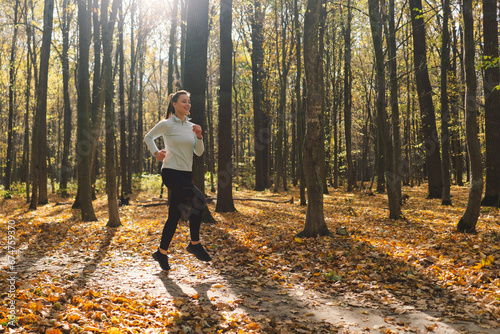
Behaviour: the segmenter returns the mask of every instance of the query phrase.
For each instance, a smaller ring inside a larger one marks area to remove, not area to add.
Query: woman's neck
[[[182,114],[175,112],[175,116],[180,119],[183,124],[185,120],[185,118],[186,116],[183,114]]]

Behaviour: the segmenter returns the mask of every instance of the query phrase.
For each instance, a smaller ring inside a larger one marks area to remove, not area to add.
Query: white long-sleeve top
[[[173,114],[169,119],[160,121],[146,134],[144,141],[153,155],[158,149],[155,143],[155,139],[161,136],[163,139],[167,153],[163,161],[162,168],[168,168],[183,171],[192,171],[193,156],[193,152],[198,156],[202,155],[204,151],[203,139],[198,139],[196,135],[193,131],[193,127],[194,123],[190,122],[187,116],[184,122]]]

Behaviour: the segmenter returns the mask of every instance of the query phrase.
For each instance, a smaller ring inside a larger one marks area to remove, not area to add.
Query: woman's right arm
[[[167,125],[166,120],[163,120],[158,123],[145,135],[144,140],[147,146],[151,153],[152,154],[156,156],[155,152],[159,152],[155,142],[155,139],[161,136],[166,133],[167,129]]]

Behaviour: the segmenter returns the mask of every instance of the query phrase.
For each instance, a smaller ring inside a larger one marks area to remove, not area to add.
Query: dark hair
[[[175,109],[173,105],[174,102],[177,102],[180,96],[181,95],[185,95],[183,94],[190,96],[190,93],[185,90],[180,90],[176,92],[169,95],[169,102],[168,104],[166,117],[167,119],[171,117],[171,115],[175,113]]]

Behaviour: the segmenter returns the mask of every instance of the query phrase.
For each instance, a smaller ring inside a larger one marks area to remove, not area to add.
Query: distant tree
[[[429,77],[427,58],[426,33],[421,0],[409,0],[410,5],[411,19],[413,31],[413,45],[414,63],[416,83],[421,115],[422,130],[426,155],[426,167],[428,179],[428,198],[442,198],[442,176],[440,152],[440,146],[436,126],[435,111],[432,96],[432,88]]]
[[[174,74],[174,59],[176,44],[177,19],[178,13],[178,0],[174,0],[173,3],[171,18],[171,23],[169,41],[168,67],[168,84],[167,89],[169,95],[173,92]]]
[[[322,164],[324,164],[324,151],[322,118],[323,114],[321,98],[321,86],[320,81],[322,80],[320,67],[322,62],[319,58],[319,19],[322,0],[308,0],[304,23],[304,60],[307,91],[306,124],[306,132],[305,136],[303,157],[304,161],[304,170],[306,181],[308,200],[306,219],[303,231],[297,234],[298,237],[305,237],[326,236],[331,234],[324,220],[323,191],[323,185]]]
[[[352,16],[351,1],[347,0],[347,18],[344,30],[344,42],[345,46],[344,61],[344,128],[345,134],[346,156],[346,161],[347,167],[346,171],[347,185],[347,191],[350,192],[355,188],[355,179],[354,166],[352,156],[352,77],[351,64],[352,60],[351,57],[352,53],[351,46],[351,30]]]
[[[234,204],[232,188],[233,186],[233,177],[232,148],[233,144],[232,135],[232,55],[233,48],[232,41],[232,0],[221,0],[220,17],[220,91],[218,141],[218,178],[217,197],[216,212],[231,212],[236,211]]]
[[[9,105],[8,118],[7,141],[7,159],[5,171],[4,188],[6,191],[10,191],[12,179],[12,165],[13,153],[15,149],[13,140],[14,132],[14,113],[16,74],[16,65],[17,39],[19,27],[19,13],[20,1],[16,0],[14,6],[14,20],[13,25],[14,27],[12,39],[9,66]]]
[[[478,136],[479,130],[477,118],[478,110],[478,106],[476,93],[477,87],[477,82],[475,70],[475,60],[474,22],[473,17],[472,0],[462,0],[462,15],[464,27],[464,61],[466,85],[465,106],[465,117],[466,135],[471,176],[469,190],[469,196],[466,210],[457,225],[458,232],[467,233],[476,233],[476,226],[480,211],[480,206],[483,187],[483,180],[481,150]]]

